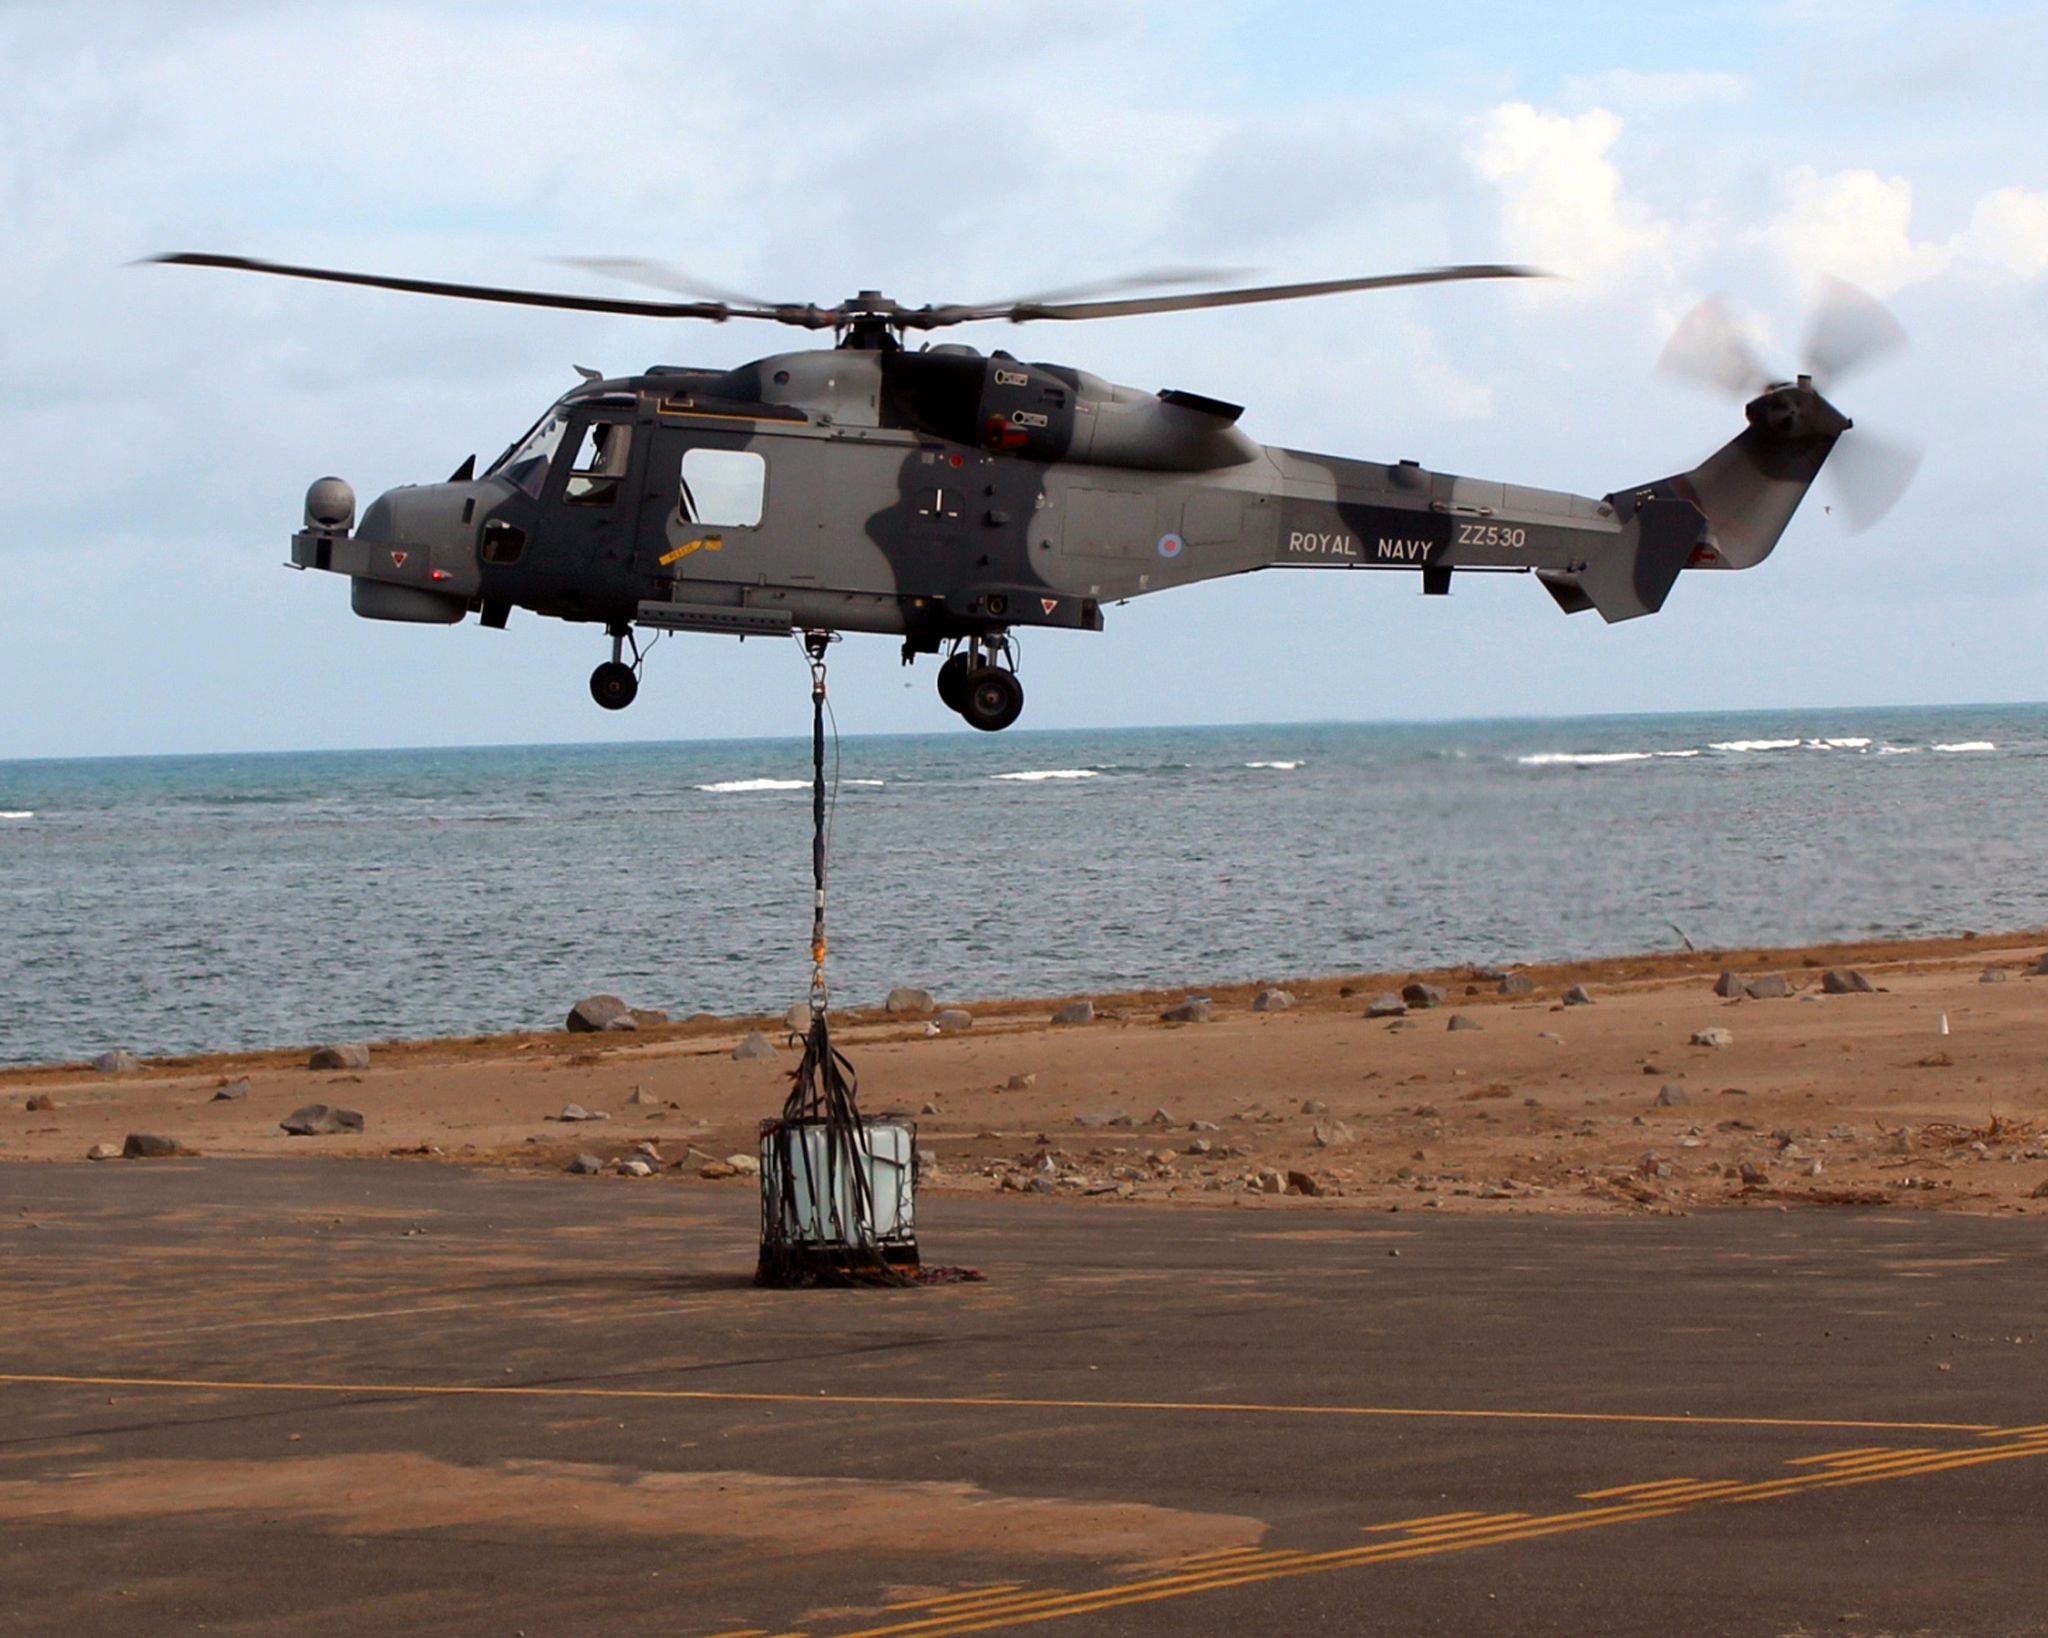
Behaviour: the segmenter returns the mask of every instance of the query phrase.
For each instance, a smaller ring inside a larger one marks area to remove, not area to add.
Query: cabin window
[[[582,429],[563,494],[566,504],[602,506],[616,502],[626,474],[632,428],[627,425],[595,421]]]
[[[685,523],[724,527],[751,527],[759,525],[764,511],[766,464],[762,456],[753,452],[695,447],[682,455],[680,475],[679,518]]]

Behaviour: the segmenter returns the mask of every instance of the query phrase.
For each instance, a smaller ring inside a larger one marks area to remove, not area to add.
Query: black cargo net
[[[901,1219],[915,1179],[915,1130],[907,1122],[884,1130],[895,1152],[880,1156],[857,1106],[857,1078],[849,1061],[830,1041],[826,913],[831,803],[826,772],[826,634],[807,633],[804,640],[813,682],[813,878],[812,977],[804,1048],[780,1120],[764,1123],[761,1241],[757,1285],[917,1284],[918,1264],[914,1234]],[[875,1178],[878,1165],[892,1169],[900,1182],[889,1198],[889,1221],[878,1223]]]

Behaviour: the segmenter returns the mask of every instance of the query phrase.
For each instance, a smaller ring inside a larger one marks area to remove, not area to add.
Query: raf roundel
[[[1157,546],[1158,554],[1165,559],[1175,559],[1181,554],[1184,544],[1181,538],[1176,534],[1170,533],[1161,537]]]

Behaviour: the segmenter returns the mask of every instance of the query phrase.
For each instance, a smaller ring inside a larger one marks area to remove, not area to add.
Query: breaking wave
[[[32,810],[0,810],[0,820],[27,820],[32,819],[36,816]]]
[[[1966,741],[1965,742],[1939,743],[1932,745],[1933,751],[1950,753],[1967,752],[1989,752],[1998,749],[1993,741]]]
[[[722,794],[810,789],[810,780],[790,780],[767,778],[754,778],[717,782],[697,786],[700,791]]]
[[[1244,764],[1247,769],[1265,769],[1285,771],[1293,771],[1304,765],[1298,760],[1274,760],[1272,761],[1251,761]]]
[[[995,780],[1019,782],[1069,781],[1098,778],[1098,769],[1050,769],[1007,772],[988,776]]]

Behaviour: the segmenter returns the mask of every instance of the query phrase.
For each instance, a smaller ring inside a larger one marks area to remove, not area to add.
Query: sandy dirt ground
[[[1181,992],[1096,996],[1094,1022],[1053,1026],[1054,1000],[967,1003],[973,1027],[934,1033],[930,1021],[870,1011],[839,1014],[835,1038],[856,1064],[866,1113],[902,1112],[917,1121],[924,1193],[1012,1193],[1020,1210],[1047,1195],[1120,1205],[1234,1197],[1249,1208],[1670,1213],[1718,1203],[1769,1207],[1866,1205],[2048,1214],[2048,978],[2032,974],[2048,943],[2040,932],[1938,941],[1638,957],[1526,970],[1534,991],[1513,995],[1473,968],[1285,982],[1293,1007],[1254,1012],[1252,986],[1213,988],[1211,1022],[1164,1022]],[[752,1189],[727,1158],[754,1153],[759,1121],[779,1112],[798,1053],[779,1021],[702,1018],[631,1033],[555,1033],[375,1045],[362,1072],[311,1071],[305,1050],[152,1061],[121,1075],[70,1065],[0,1072],[0,1159],[84,1163],[91,1148],[150,1132],[209,1156],[391,1156],[559,1172],[583,1154],[605,1169],[562,1186]],[[362,1132],[291,1137],[279,1120],[313,1102],[360,1112]],[[1418,980],[1443,989],[1443,1001],[1392,1020],[1363,1016],[1373,996]],[[1788,980],[1785,997],[1725,999],[1713,987],[1722,970]],[[1874,993],[1823,994],[1827,968],[1860,970]],[[732,1048],[754,1028],[775,1041],[774,1059],[735,1061]],[[1592,1005],[1564,1004],[1571,985],[1586,985]],[[568,1104],[607,1118],[564,1123]],[[1727,1031],[1726,1045],[1695,1044],[1707,1030]],[[617,1170],[638,1153],[651,1176]]]

